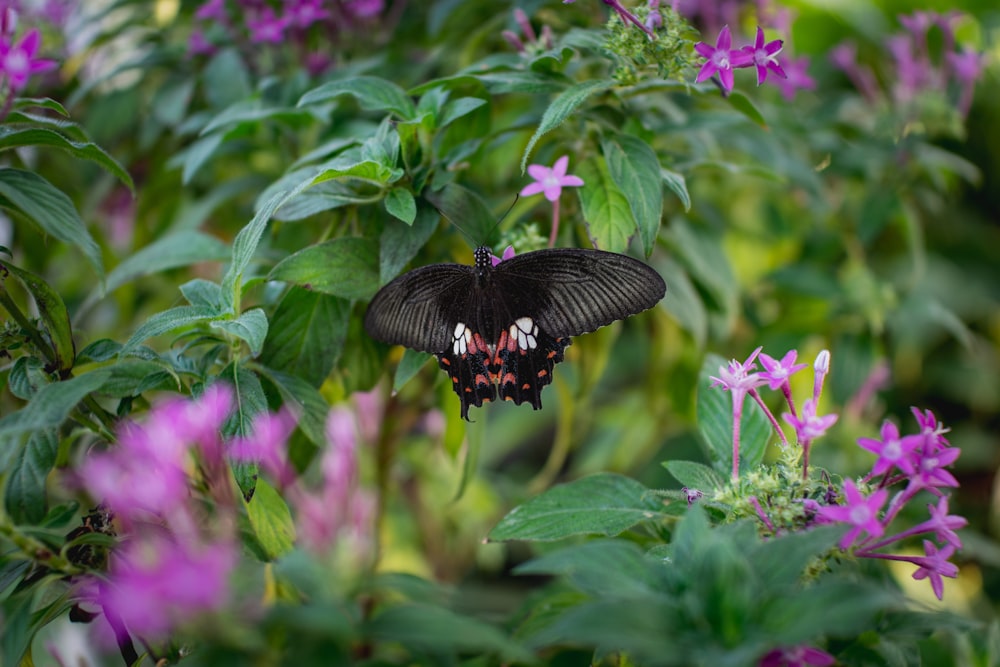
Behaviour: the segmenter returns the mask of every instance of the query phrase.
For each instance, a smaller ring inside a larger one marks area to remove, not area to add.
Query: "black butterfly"
[[[382,287],[368,306],[364,328],[377,340],[435,354],[442,369],[446,370],[461,401],[461,416],[467,420],[469,406],[501,398],[519,404],[528,400],[536,410],[541,407],[540,390],[552,380],[553,365],[561,361],[571,338],[654,307],[665,294],[665,283],[656,271],[641,262],[624,255],[603,251],[575,249],[546,249],[515,256],[492,266],[490,249],[481,246],[475,250],[475,266],[447,263],[430,265],[410,271]]]

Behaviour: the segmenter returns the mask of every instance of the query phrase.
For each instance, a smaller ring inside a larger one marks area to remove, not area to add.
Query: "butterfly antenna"
[[[463,235],[473,248],[479,247],[485,244],[497,228],[503,221],[518,202],[520,196],[518,193],[508,208],[486,233],[482,243],[472,237],[464,228],[453,220],[440,208],[433,202],[428,200],[432,207],[447,221],[451,224]]]

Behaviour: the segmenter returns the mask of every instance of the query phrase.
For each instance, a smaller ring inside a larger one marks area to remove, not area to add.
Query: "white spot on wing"
[[[454,339],[453,350],[455,355],[464,355],[467,351],[467,344],[472,335],[470,330],[463,323],[459,322],[456,326],[454,333]]]
[[[534,333],[533,328],[534,324],[532,318],[526,316],[519,318],[515,321],[515,324],[519,329],[525,333]]]

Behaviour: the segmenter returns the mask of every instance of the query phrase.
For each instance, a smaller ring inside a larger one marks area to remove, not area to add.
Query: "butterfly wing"
[[[408,272],[398,277],[380,289],[368,306],[365,317],[365,329],[372,338],[390,344],[399,344],[422,352],[439,353],[452,347],[455,324],[467,317],[472,305],[474,279],[473,266],[446,263],[426,266]]]
[[[663,298],[666,288],[664,281],[655,270],[643,263],[625,255],[597,250],[567,249],[547,249],[516,256],[500,263],[494,270],[494,281],[505,299],[507,308],[516,317],[526,314],[531,316],[540,329],[555,339],[583,334],[651,308]]]

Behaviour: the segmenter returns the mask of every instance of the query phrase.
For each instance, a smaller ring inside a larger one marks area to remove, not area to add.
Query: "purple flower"
[[[799,443],[809,443],[825,434],[828,429],[836,422],[838,415],[834,414],[820,416],[816,415],[817,403],[816,399],[812,398],[806,400],[803,405],[801,417],[786,412],[782,416],[795,430]]]
[[[365,19],[374,17],[382,13],[384,9],[384,0],[348,0],[345,6],[346,10],[356,18]]]
[[[491,254],[491,262],[492,266],[496,266],[503,261],[508,260],[515,256],[515,251],[512,245],[508,245],[505,249],[501,257],[496,256]]]
[[[702,82],[710,78],[713,74],[718,73],[724,90],[728,92],[733,89],[734,83],[733,68],[747,65],[747,55],[738,50],[731,50],[731,34],[727,24],[719,33],[715,48],[701,41],[695,45],[695,51],[706,59],[696,78],[696,82]]]
[[[958,448],[948,448],[943,450],[933,451],[916,451],[915,456],[915,472],[910,478],[910,484],[915,488],[958,487],[959,483],[953,475],[943,468],[952,465],[961,452]],[[927,442],[925,438],[925,448]]]
[[[199,29],[193,29],[188,40],[188,53],[192,55],[209,55],[215,51],[215,45],[208,41],[203,31]]]
[[[923,440],[923,436],[916,436],[912,435],[901,438],[898,429],[894,423],[887,420],[883,423],[881,430],[881,440],[866,438],[858,438],[859,446],[878,455],[878,459],[873,466],[871,475],[875,476],[885,474],[895,466],[908,475],[914,473],[913,453]]]
[[[758,86],[766,81],[768,70],[772,71],[781,78],[788,78],[777,60],[777,55],[782,51],[783,40],[775,40],[766,43],[763,29],[758,25],[755,43],[742,48],[742,52],[748,56],[751,64],[755,66],[757,71],[757,82]]]
[[[955,551],[955,546],[950,544],[944,547],[939,551],[931,541],[925,540],[923,543],[926,557],[919,557],[911,560],[920,567],[912,576],[914,580],[929,579],[934,593],[939,600],[943,599],[943,585],[942,576],[953,578],[957,577],[958,571],[957,566],[947,561]]]
[[[770,389],[775,390],[779,389],[788,382],[788,378],[793,374],[807,367],[809,364],[795,364],[797,356],[797,351],[793,349],[788,352],[779,362],[765,353],[759,355],[760,363],[766,371],[759,374],[761,379],[766,381]]]
[[[577,176],[567,175],[568,161],[568,156],[564,155],[556,160],[555,164],[550,168],[543,165],[534,164],[527,167],[528,174],[536,181],[524,187],[520,192],[520,196],[529,196],[540,193],[544,194],[545,198],[551,202],[555,202],[560,198],[562,187],[578,187],[584,185],[583,180]]]
[[[956,548],[961,548],[962,543],[955,531],[965,527],[969,522],[962,516],[948,514],[948,506],[949,500],[948,496],[942,496],[937,506],[927,505],[931,519],[919,525],[920,528],[933,531],[938,540],[946,542]]]
[[[0,74],[6,77],[13,92],[17,92],[24,88],[32,75],[50,70],[56,67],[57,63],[53,60],[35,59],[35,55],[41,43],[41,35],[37,29],[32,29],[23,35],[19,42],[8,44],[5,39],[0,39]]]
[[[808,666],[821,667],[826,667],[835,663],[835,658],[826,652],[816,648],[805,646],[799,646],[790,648],[781,648],[773,650],[761,658],[758,664],[759,667],[804,667]]]
[[[285,28],[289,25],[289,19],[285,17],[277,17],[271,8],[265,6],[258,12],[256,17],[247,19],[246,25],[250,32],[251,41],[257,43],[272,43],[277,44],[283,41]]]
[[[162,533],[154,533],[130,540],[112,554],[107,581],[100,584],[98,600],[102,606],[117,613],[132,632],[147,637],[162,637],[175,627],[190,620],[193,615],[219,610],[226,601],[229,593],[228,578],[237,561],[236,549],[229,542],[202,545],[185,543]]]
[[[800,89],[815,90],[816,82],[808,73],[810,59],[806,56],[796,59],[783,56],[779,62],[786,73],[787,78],[779,80],[777,84],[784,99],[788,101],[794,100],[796,91]]]
[[[286,411],[271,413],[266,411],[256,415],[253,420],[250,436],[234,438],[229,444],[228,453],[235,460],[259,463],[262,469],[281,487],[285,487],[295,479],[295,471],[288,461],[287,454],[287,442],[295,428],[295,419]]]
[[[950,443],[943,435],[951,430],[938,421],[932,411],[928,409],[922,413],[915,407],[911,407],[911,411],[916,419],[922,435],[925,437],[924,452],[935,452],[950,447]]]
[[[745,361],[741,363],[734,359],[729,362],[727,366],[719,366],[719,377],[710,376],[711,387],[720,386],[724,389],[744,394],[750,390],[765,384],[766,380],[762,378],[760,373],[750,373],[755,367],[754,361],[761,352],[762,347],[757,347]]]
[[[819,516],[832,521],[851,524],[852,528],[844,535],[839,544],[840,548],[847,549],[854,543],[859,535],[864,532],[873,537],[880,537],[884,532],[884,528],[878,518],[879,512],[886,501],[888,494],[888,489],[880,489],[867,498],[862,495],[852,480],[847,479],[844,486],[846,505],[832,505],[819,507]]]
[[[195,19],[225,23],[228,18],[225,6],[225,0],[207,0],[195,13]]]
[[[329,13],[323,6],[323,0],[296,0],[285,6],[284,16],[289,22],[293,26],[301,28],[307,28],[313,24],[331,17]]]

